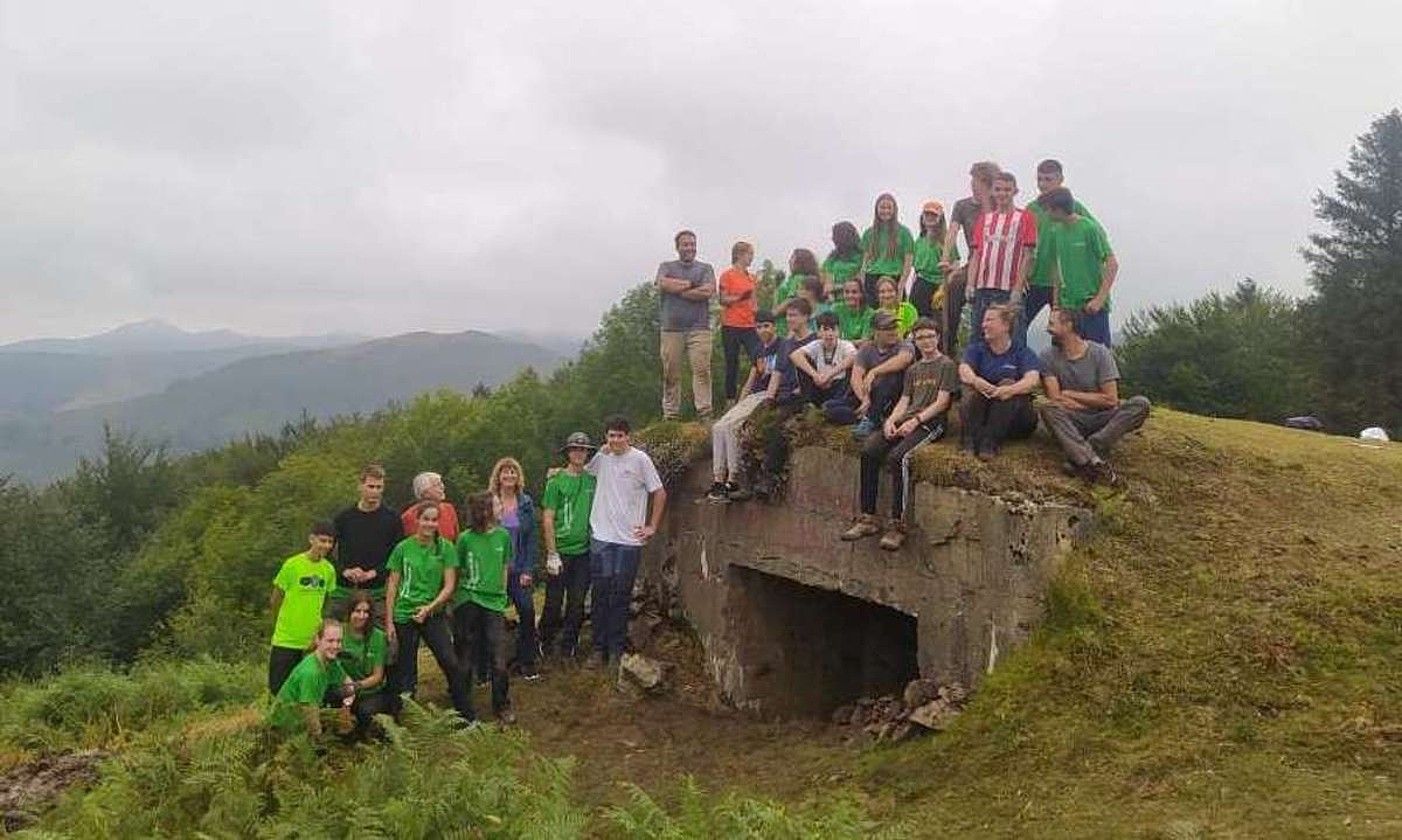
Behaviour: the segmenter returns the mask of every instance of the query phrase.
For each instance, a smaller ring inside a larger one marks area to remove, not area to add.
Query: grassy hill
[[[483,732],[464,737],[499,738],[529,787],[544,784],[538,774],[565,773],[564,788],[548,787],[549,815],[522,798],[513,831],[536,819],[602,836],[717,836],[747,825],[759,835],[873,837],[877,826],[910,836],[1245,837],[1397,836],[1402,827],[1402,516],[1402,445],[1363,449],[1351,440],[1157,410],[1143,433],[1127,441],[1119,460],[1129,485],[1123,492],[1090,491],[1060,475],[1052,442],[1041,437],[987,466],[941,445],[921,455],[921,475],[986,491],[1068,496],[1095,505],[1101,521],[1097,535],[1075,551],[1049,599],[1047,623],[1030,644],[1004,660],[951,730],[924,741],[880,748],[846,742],[821,723],[750,721],[716,707],[700,674],[695,644],[675,635],[663,655],[680,662],[679,690],[669,698],[642,702],[619,696],[596,673],[557,671],[538,684],[513,686],[530,751],[521,753],[519,736]],[[113,735],[107,705],[70,703],[69,716],[45,730],[50,744],[128,747],[135,763],[51,818],[52,828],[90,827],[105,807],[167,809],[149,771],[163,762],[194,772],[199,755],[256,726],[256,716],[237,711],[216,714],[171,703],[171,718],[147,722],[176,741]],[[35,748],[16,739],[41,704],[28,686],[9,690],[0,706],[0,732],[15,764]],[[325,477],[295,458],[261,483],[244,505]],[[354,786],[358,764],[334,755],[328,759]],[[255,788],[266,766],[228,772]],[[689,795],[683,773],[724,797]],[[539,765],[535,753],[573,758],[573,763]],[[184,713],[204,722],[181,727]],[[833,446],[850,448],[834,431]]]

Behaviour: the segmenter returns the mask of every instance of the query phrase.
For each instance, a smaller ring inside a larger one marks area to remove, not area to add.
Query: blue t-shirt
[[[802,339],[796,339],[788,337],[779,342],[779,349],[776,365],[780,375],[780,380],[776,402],[780,403],[789,402],[797,396],[799,391],[798,370],[790,358],[791,353],[819,339],[815,333],[811,333]]]
[[[759,374],[755,377],[750,389],[749,394],[762,393],[767,390],[769,383],[769,374],[776,368],[779,352],[784,340],[776,338],[775,340],[766,345],[761,346],[757,357],[754,361],[759,370]]]
[[[1008,381],[1015,382],[1021,379],[1029,371],[1041,371],[1040,363],[1035,353],[1023,345],[1014,341],[1007,351],[1001,354],[994,353],[986,342],[976,342],[967,347],[964,356],[964,362],[970,365],[978,376],[995,385]]]

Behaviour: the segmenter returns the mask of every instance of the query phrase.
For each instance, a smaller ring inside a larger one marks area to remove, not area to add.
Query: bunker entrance
[[[918,676],[916,617],[875,603],[739,566],[729,567],[731,624],[735,631],[737,660],[743,674],[745,699],[755,702],[762,711],[781,714],[826,715],[838,706],[863,696],[900,695],[906,683]]]

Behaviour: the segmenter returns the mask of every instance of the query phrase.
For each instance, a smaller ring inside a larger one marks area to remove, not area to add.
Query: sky
[[[1117,318],[1150,304],[1188,300],[1246,277],[1296,295],[1307,291],[1299,249],[1316,227],[1310,200],[1345,163],[1349,147],[1377,116],[1402,104],[1402,64],[1395,51],[1402,6],[1393,2],[1021,2],[1007,6],[937,2],[555,2],[107,2],[0,2],[0,340],[89,333],[155,316],[194,330],[226,327],[254,334],[486,329],[585,335],[622,291],[651,277],[679,227],[699,232],[701,258],[723,266],[735,238],[754,240],[760,256],[782,264],[795,246],[825,254],[834,221],[870,222],[875,195],[890,190],[913,227],[921,201],[965,196],[969,162],[991,158],[1020,177],[1020,204],[1035,197],[1035,162],[1055,156],[1066,166],[1067,184],[1105,225],[1122,267],[1114,298]]]

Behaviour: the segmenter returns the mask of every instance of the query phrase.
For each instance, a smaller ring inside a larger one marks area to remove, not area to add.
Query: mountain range
[[[147,321],[79,339],[37,339],[0,346],[0,475],[10,473],[32,481],[46,481],[71,470],[80,456],[93,454],[101,440],[103,424],[165,444],[174,453],[197,451],[248,433],[275,432],[304,413],[317,418],[371,411],[437,388],[471,389],[480,383],[490,386],[505,382],[528,365],[545,374],[561,364],[566,354],[518,339],[477,331],[446,334],[421,332],[374,339],[345,335],[261,338],[226,331],[188,332],[161,322]]]

